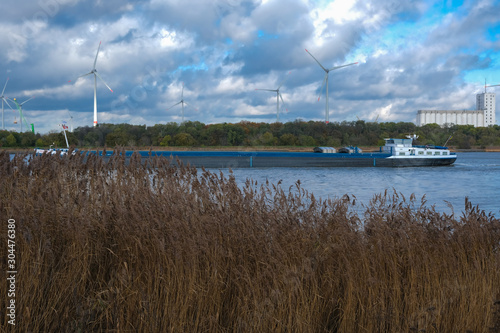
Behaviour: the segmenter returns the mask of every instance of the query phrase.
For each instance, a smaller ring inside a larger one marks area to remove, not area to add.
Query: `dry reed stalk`
[[[96,156],[40,157],[25,163],[20,156],[11,161],[6,153],[0,152],[0,219],[16,218],[16,238],[18,281],[16,329],[20,331],[45,332],[61,331],[166,332],[186,331],[369,332],[498,331],[498,295],[500,291],[500,221],[466,202],[464,215],[457,217],[437,212],[412,196],[408,199],[396,192],[376,195],[361,216],[353,209],[355,198],[345,197],[338,200],[318,200],[301,188],[300,181],[293,189],[282,189],[279,184],[258,184],[250,180],[243,187],[236,184],[234,177],[170,163],[169,159],[153,158],[143,162],[138,154],[129,159],[117,155],[106,162]],[[0,331],[9,332],[4,306],[0,310]],[[1,279],[0,294],[6,295],[6,279]],[[0,256],[5,263],[6,246],[1,245]],[[0,244],[6,244],[6,231],[0,234]]]

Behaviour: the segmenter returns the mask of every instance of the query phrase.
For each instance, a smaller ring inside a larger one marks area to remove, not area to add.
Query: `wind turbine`
[[[9,78],[7,78],[6,82],[2,91],[2,93],[0,97],[2,101],[2,130],[5,130],[4,119],[4,102],[14,111],[8,102],[7,96],[6,98],[4,95],[4,94],[7,84],[9,80]]]
[[[70,122],[69,132],[73,132],[73,118],[70,112],[69,111],[68,109],[67,112],[70,118],[69,122]]]
[[[305,51],[314,59],[325,72],[325,76],[323,82],[320,92],[320,96],[325,83],[326,81],[326,97],[325,118],[325,122],[329,124],[329,105],[328,94],[329,90],[328,85],[328,75],[330,71],[336,70],[345,67],[353,65],[358,64],[358,62],[333,67],[329,69],[325,68],[307,49]],[[320,98],[321,97],[318,97],[318,102]]]
[[[173,105],[166,109],[167,111],[174,107],[175,106],[181,104],[182,108],[182,123],[184,123],[184,105],[188,105],[188,103],[184,101],[183,94],[184,87],[184,83],[182,83],[181,98],[181,100]],[[195,108],[194,106],[195,110],[197,110],[196,106]]]
[[[97,85],[97,78],[99,78],[112,93],[113,91],[106,83],[97,72],[96,65],[97,60],[101,44],[101,42],[100,42],[95,59],[94,63],[93,68],[90,72],[82,75],[76,79],[90,75],[94,75],[94,119],[93,126],[96,127],[98,123],[97,120],[97,99],[96,95]]]
[[[284,82],[287,78],[291,72],[291,70],[283,80],[282,80],[277,89],[254,89],[256,90],[267,91],[276,92],[277,96],[277,108],[276,106],[277,114],[277,122],[279,122],[279,104],[280,98],[284,107],[285,104],[282,97],[282,96],[280,92],[280,89]]]
[[[22,109],[22,105],[23,105],[30,100],[34,98],[35,97],[32,97],[28,99],[21,103],[18,103],[15,97],[12,101],[15,103],[15,104],[18,109],[18,110],[20,114],[20,118],[21,128],[20,132],[22,132],[22,125],[23,119],[28,129],[29,127],[29,126],[26,119],[23,114]],[[32,130],[33,132],[33,128],[32,126]]]
[[[485,93],[486,91],[486,87],[493,87],[500,86],[500,84],[495,84],[497,85],[491,85],[485,86]]]

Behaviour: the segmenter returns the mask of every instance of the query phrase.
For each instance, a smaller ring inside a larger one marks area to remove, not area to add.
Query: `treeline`
[[[331,146],[335,147],[350,146],[378,146],[384,144],[383,138],[403,138],[410,133],[419,135],[418,143],[423,144],[452,146],[461,149],[476,147],[500,146],[500,126],[496,125],[488,127],[476,128],[470,125],[456,125],[441,127],[436,124],[430,124],[419,127],[410,122],[387,122],[381,123],[360,121],[327,123],[316,121],[297,121],[282,123],[259,123],[244,121],[238,123],[206,124],[197,121],[193,122],[158,124],[153,126],[122,124],[102,124],[96,128],[87,126],[77,128],[72,132],[67,134],[70,145],[82,148],[126,146],[126,147],[173,146],[199,147],[228,146]],[[66,145],[62,132],[53,132],[46,134],[23,133],[0,131],[0,147],[46,147],[51,146],[62,147]]]

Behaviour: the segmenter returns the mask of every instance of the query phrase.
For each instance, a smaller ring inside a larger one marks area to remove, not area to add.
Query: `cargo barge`
[[[337,150],[330,147],[316,147],[313,152],[280,152],[258,151],[137,151],[144,161],[153,156],[163,156],[171,159],[173,163],[181,162],[186,165],[208,168],[260,168],[283,167],[406,167],[429,166],[442,166],[454,164],[458,156],[446,147],[434,146],[414,146],[411,139],[385,139],[385,145],[376,152],[363,152],[358,148],[348,147]],[[113,151],[108,151],[103,156],[103,152],[97,152],[101,157],[108,159],[113,155]],[[125,157],[129,158],[135,151],[125,151]],[[56,153],[48,151],[44,153]]]
[[[234,151],[162,151],[140,152],[143,159],[152,156],[164,156],[172,159],[175,164],[179,159],[182,163],[198,167],[213,168],[259,168],[282,167],[406,167],[429,166],[442,166],[454,164],[458,156],[446,147],[434,146],[414,146],[411,139],[385,139],[385,145],[377,152],[362,152],[357,148],[345,148],[337,151],[333,148],[316,147],[315,152],[294,152]]]

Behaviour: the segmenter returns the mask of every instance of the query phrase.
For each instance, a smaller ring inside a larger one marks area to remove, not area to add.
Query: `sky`
[[[94,109],[94,75],[78,77],[91,71],[99,48],[96,65],[97,73],[112,90],[97,78],[98,123],[124,123],[149,126],[183,121],[182,104],[174,105],[184,99],[184,120],[206,123],[271,122],[277,121],[276,92],[255,89],[279,89],[285,106],[280,102],[279,121],[284,122],[298,120],[325,121],[326,98],[323,83],[325,72],[310,54],[326,68],[355,63],[329,72],[329,121],[336,122],[360,120],[386,122],[415,122],[417,110],[439,109],[444,110],[475,109],[475,94],[485,91],[484,84],[500,84],[500,0],[453,1],[409,0],[348,1],[344,0],[143,0],[133,1],[111,0],[4,0],[0,5],[0,84],[6,97],[22,102],[34,96],[22,106],[23,114],[39,133],[58,131],[63,121],[74,127],[92,126]],[[20,131],[19,113],[4,105],[4,125],[7,130]],[[490,87],[488,91],[500,94],[500,87]]]

